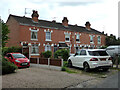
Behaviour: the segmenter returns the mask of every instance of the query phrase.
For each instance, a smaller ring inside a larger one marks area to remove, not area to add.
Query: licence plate
[[[22,65],[27,65],[27,63],[22,63]]]
[[[103,62],[105,63],[101,63],[101,65],[110,64],[107,62]]]

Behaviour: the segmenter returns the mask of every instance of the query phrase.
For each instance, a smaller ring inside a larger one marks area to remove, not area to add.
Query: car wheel
[[[68,62],[68,67],[72,67],[72,63],[70,59]]]
[[[91,69],[90,68],[87,62],[85,62],[84,65],[84,71],[87,72]]]
[[[110,69],[108,68],[103,68],[103,71],[108,71]]]

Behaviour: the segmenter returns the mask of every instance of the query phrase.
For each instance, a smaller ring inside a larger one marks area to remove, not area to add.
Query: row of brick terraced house
[[[84,47],[85,48],[100,48],[100,47],[105,45],[105,37],[104,33],[102,33],[90,27],[92,25],[88,22],[86,22],[85,27],[76,25],[72,25],[68,24],[69,20],[65,17],[63,18],[62,23],[59,23],[54,20],[53,21],[39,20],[38,19],[39,16],[37,11],[33,10],[32,17],[33,18],[29,18],[24,16],[23,17],[21,16],[9,15],[7,22],[6,22],[10,31],[9,35],[10,39],[7,44],[8,47],[15,46],[21,46],[29,53],[29,57],[39,57],[41,53],[41,52],[48,51],[52,51],[53,54],[56,50],[64,48],[69,49],[71,54],[76,52],[79,49]]]

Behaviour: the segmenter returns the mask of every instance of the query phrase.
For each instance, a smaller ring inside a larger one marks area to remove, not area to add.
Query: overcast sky
[[[10,13],[11,14],[21,16],[31,17],[32,11],[33,9],[38,11],[39,15],[39,19],[51,21],[54,19],[55,20],[58,22],[62,22],[63,17],[67,17],[69,21],[69,24],[75,25],[76,24],[80,26],[84,26],[85,22],[88,21],[91,23],[91,27],[97,30],[102,32],[103,31],[106,33],[110,34],[114,34],[114,35],[118,36],[118,3],[120,0],[65,0],[67,1],[63,0],[0,0],[0,14],[1,18],[5,23]],[[25,16],[25,9],[26,7],[26,12],[27,14]]]

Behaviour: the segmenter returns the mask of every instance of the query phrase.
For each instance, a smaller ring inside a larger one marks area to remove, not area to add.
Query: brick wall
[[[12,17],[11,16],[6,24],[8,25],[8,30],[9,28],[10,32],[8,35],[10,38],[7,44],[5,45],[8,47],[15,46],[19,46],[20,42],[19,36],[20,34],[19,35],[20,31],[19,23]]]
[[[34,28],[34,27],[32,26],[19,25],[16,20],[13,20],[15,19],[11,17],[11,19],[10,17],[7,23],[8,26],[9,24],[10,34],[9,33],[10,40],[9,40],[7,45],[8,47],[13,46],[21,46],[20,43],[20,42],[35,43],[40,43],[39,49],[39,53],[43,52],[45,49],[44,43],[45,44],[49,43],[50,45],[53,44],[58,44],[61,40],[61,42],[65,42],[65,35],[64,32],[66,32],[71,33],[70,38],[70,42],[66,42],[66,43],[70,45],[70,44],[72,45],[71,49],[71,53],[74,53],[75,51],[74,43],[75,44],[79,44],[77,45],[86,44],[90,45],[90,36],[88,35],[95,35],[94,40],[94,45],[97,46],[97,45],[101,46],[105,45],[105,36],[103,35],[101,35],[101,44],[98,44],[97,41],[97,36],[99,35],[95,34],[84,33],[82,32],[83,33],[79,32],[67,31],[63,30],[51,29],[48,30],[50,31],[52,31],[51,36],[51,40],[53,41],[45,41],[45,30],[47,30],[49,29],[47,28],[36,27],[35,28],[36,28],[39,29],[38,34],[38,40],[31,40],[31,31],[28,29],[33,28]],[[76,43],[76,38],[75,33],[77,33],[81,34],[80,37],[80,43]],[[52,51],[54,51],[54,48],[55,47],[51,46]],[[74,38],[71,36],[75,36]]]

